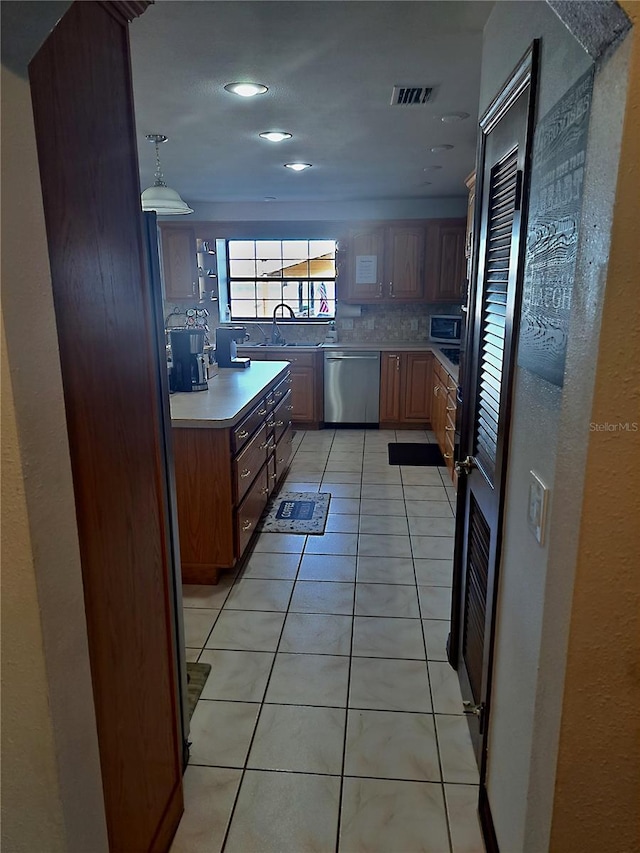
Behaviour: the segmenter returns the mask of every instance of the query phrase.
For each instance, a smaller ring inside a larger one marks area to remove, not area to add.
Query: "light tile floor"
[[[216,587],[184,586],[187,658],[212,663],[212,670],[191,723],[191,761],[185,775],[185,812],[173,845],[172,853],[365,853],[480,853],[484,850],[476,816],[477,772],[455,672],[447,665],[445,649],[450,609],[455,497],[446,469],[388,466],[387,445],[390,441],[433,441],[433,434],[417,431],[328,430],[296,434],[296,452],[283,489],[331,492],[330,514],[323,537],[262,533],[238,574],[225,576]]]

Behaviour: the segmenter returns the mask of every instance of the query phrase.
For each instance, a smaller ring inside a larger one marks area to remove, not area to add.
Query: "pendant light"
[[[166,185],[162,171],[159,155],[159,145],[167,141],[167,136],[160,134],[148,134],[145,139],[155,144],[156,158],[155,184],[141,193],[142,211],[154,211],[159,215],[177,215],[193,213],[193,209],[188,206],[181,198],[177,192]]]

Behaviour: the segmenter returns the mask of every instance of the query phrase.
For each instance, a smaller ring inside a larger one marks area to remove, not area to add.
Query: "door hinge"
[[[484,734],[485,718],[485,703],[473,704],[469,701],[463,701],[464,714],[478,717],[479,734]]]

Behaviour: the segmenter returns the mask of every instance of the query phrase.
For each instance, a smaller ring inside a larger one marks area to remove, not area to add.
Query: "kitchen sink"
[[[278,347],[282,348],[287,347],[302,347],[311,348],[320,347],[320,343],[313,344],[298,342],[279,344],[261,342],[259,343],[247,343],[241,344],[238,348],[243,347],[267,347],[271,348]]]

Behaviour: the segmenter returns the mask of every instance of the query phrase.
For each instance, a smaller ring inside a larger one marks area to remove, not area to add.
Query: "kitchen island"
[[[253,361],[247,369],[226,368],[210,379],[208,391],[173,394],[170,398],[182,574],[184,583],[216,584],[221,570],[232,568],[242,556],[257,528],[258,522],[270,496],[280,484],[291,460],[293,431],[291,427],[291,389],[289,363],[284,361]]]

